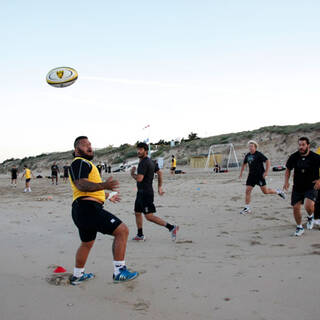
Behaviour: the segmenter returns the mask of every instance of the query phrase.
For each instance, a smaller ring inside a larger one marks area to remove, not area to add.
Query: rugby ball
[[[72,68],[68,67],[58,67],[60,68],[55,68],[49,71],[46,77],[46,80],[48,84],[54,87],[62,88],[65,87],[72,85],[77,79],[78,78],[78,74],[76,70]]]

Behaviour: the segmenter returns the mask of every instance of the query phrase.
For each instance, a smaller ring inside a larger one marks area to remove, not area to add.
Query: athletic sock
[[[303,227],[301,224],[296,226],[298,227],[296,228],[298,228],[302,229]]]
[[[119,273],[120,275],[120,269],[124,267],[125,266],[125,262],[124,260],[122,261],[113,261],[114,269],[114,274],[116,277]]]
[[[311,218],[309,219],[314,218],[314,214],[310,214],[312,215],[308,215],[308,219]]]
[[[167,222],[165,227],[171,232],[174,228],[174,225],[172,225],[168,223]]]
[[[139,227],[137,235],[140,237],[144,236],[143,235],[143,230],[144,229],[140,228]]]
[[[250,210],[250,206],[251,205],[247,204],[245,206],[246,209]]]
[[[85,268],[76,268],[75,266],[73,275],[78,278],[81,277],[85,270]]]

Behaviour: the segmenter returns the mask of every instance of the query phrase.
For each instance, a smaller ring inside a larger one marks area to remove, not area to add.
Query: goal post
[[[222,144],[212,145],[209,147],[208,154],[206,162],[205,169],[209,170],[209,168],[214,168],[216,167],[220,169],[218,170],[229,171],[230,169],[231,168],[235,168],[239,169],[240,167],[238,159],[235,150],[234,145],[231,143],[227,144]]]

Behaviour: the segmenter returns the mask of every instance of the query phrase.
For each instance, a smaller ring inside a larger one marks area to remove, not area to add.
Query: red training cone
[[[67,270],[64,268],[60,266],[59,266],[52,272],[57,273],[65,273]]]

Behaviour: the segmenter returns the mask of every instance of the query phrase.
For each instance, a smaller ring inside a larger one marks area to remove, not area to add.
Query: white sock
[[[246,209],[250,209],[250,205],[248,204],[246,204],[245,207]]]
[[[125,261],[113,261],[114,269],[114,275],[116,276],[120,273],[120,269],[125,266]]]
[[[81,277],[84,272],[85,268],[76,268],[75,266],[73,275],[78,278]]]
[[[302,228],[304,227],[300,224],[301,225],[297,225],[298,228]]]
[[[308,215],[308,218],[313,218],[314,216],[314,214],[310,214],[312,215]]]
[[[32,191],[30,187],[29,186],[28,190],[30,193]]]

